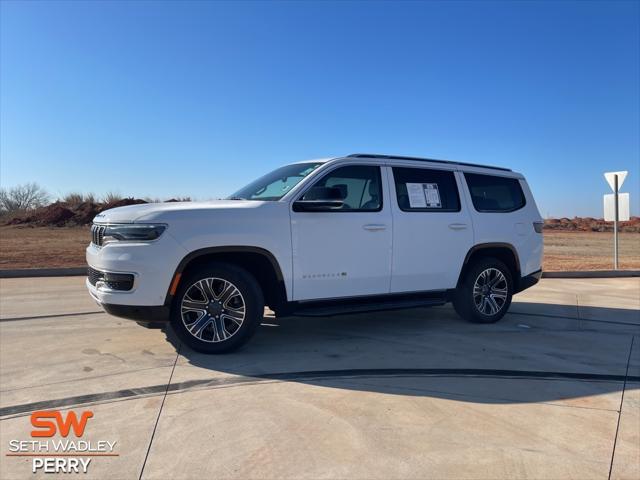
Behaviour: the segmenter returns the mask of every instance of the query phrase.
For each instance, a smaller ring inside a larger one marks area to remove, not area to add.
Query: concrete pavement
[[[253,340],[241,352],[211,357],[187,350],[170,334],[103,314],[84,291],[83,278],[0,279],[0,479],[31,477],[31,457],[6,457],[10,439],[31,440],[30,413],[41,409],[93,410],[83,440],[115,440],[117,457],[92,457],[88,478],[457,478],[640,478],[640,279],[549,279],[515,297],[510,313],[497,325],[473,325],[460,320],[449,307],[323,318],[266,318]]]

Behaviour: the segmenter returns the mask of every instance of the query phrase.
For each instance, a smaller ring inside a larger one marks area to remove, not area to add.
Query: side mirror
[[[319,186],[310,189],[304,196],[304,198],[293,203],[293,210],[297,212],[302,212],[323,211],[342,208],[343,204],[342,192],[339,188]]]

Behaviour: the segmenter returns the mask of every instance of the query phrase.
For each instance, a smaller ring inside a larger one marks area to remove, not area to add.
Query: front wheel
[[[264,306],[263,294],[254,277],[244,270],[235,266],[221,263],[213,263],[189,273],[181,282],[173,302],[171,314],[171,323],[174,330],[181,340],[195,350],[205,353],[221,353],[233,350],[239,347],[250,339],[263,318]]]
[[[494,323],[501,319],[506,313],[511,303],[513,291],[513,281],[511,272],[505,264],[498,259],[486,257],[476,261],[468,270],[457,290],[453,302],[454,308],[459,315],[469,321],[476,323]]]

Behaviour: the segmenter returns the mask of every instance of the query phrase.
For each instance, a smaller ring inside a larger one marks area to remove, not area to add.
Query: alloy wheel
[[[480,273],[475,281],[473,289],[473,297],[474,303],[478,311],[484,315],[492,316],[501,311],[507,301],[508,293],[508,284],[505,276],[498,268],[487,268]]]
[[[186,290],[181,302],[180,309],[182,322],[190,334],[199,340],[211,343],[225,342],[237,333],[244,322],[246,313],[246,305],[240,290],[232,283],[224,279],[211,277],[199,280],[194,283]]]

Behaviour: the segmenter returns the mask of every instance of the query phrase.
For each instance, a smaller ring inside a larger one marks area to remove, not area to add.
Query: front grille
[[[91,285],[96,286],[97,282],[103,282],[109,289],[123,291],[128,291],[133,288],[134,278],[133,274],[113,273],[100,271],[88,266],[87,275],[88,279]]]
[[[93,224],[91,228],[92,243],[97,246],[102,246],[103,242],[104,234],[106,230],[106,225]]]

